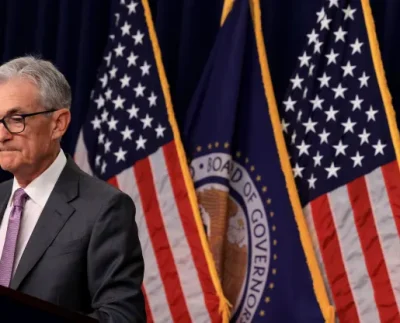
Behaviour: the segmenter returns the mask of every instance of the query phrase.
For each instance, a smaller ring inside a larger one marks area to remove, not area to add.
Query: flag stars
[[[105,102],[104,97],[103,99],[102,95],[99,95],[98,99],[95,100],[95,101],[97,105],[97,109],[101,109],[104,106]]]
[[[321,31],[325,29],[327,30],[331,29],[329,27],[329,25],[332,20],[333,19],[328,19],[327,15],[326,17],[325,15],[324,17],[320,22],[321,26],[320,27]]]
[[[139,82],[137,86],[133,89],[135,92],[135,97],[139,97],[144,96],[144,90],[147,88],[144,86]]]
[[[313,110],[319,109],[322,110],[322,104],[324,101],[324,100],[319,98],[319,95],[316,95],[314,99],[315,100],[310,100],[310,103],[314,104],[313,105]]]
[[[312,146],[310,145],[306,145],[304,140],[302,140],[301,144],[296,146],[299,150],[299,156],[303,155],[301,154],[309,155],[308,149]]]
[[[367,132],[365,128],[363,129],[363,133],[359,134],[358,137],[360,137],[360,146],[364,144],[364,143],[369,144],[369,139],[370,133]]]
[[[124,106],[123,105],[125,101],[124,97],[123,99],[119,94],[116,99],[112,101],[114,105],[114,109],[116,110],[120,109],[124,109]]]
[[[302,178],[302,173],[304,169],[304,167],[301,167],[297,164],[299,163],[296,163],[294,168],[293,169],[295,179],[297,177]]]
[[[318,32],[317,34],[314,28],[310,34],[307,34],[308,40],[308,45],[309,45],[316,42],[318,39]],[[321,19],[322,20],[323,16]]]
[[[320,144],[326,143],[327,145],[328,143],[328,138],[330,134],[329,131],[328,133],[324,127],[323,132],[318,135],[320,138]]]
[[[139,29],[136,34],[133,36],[132,37],[134,40],[134,44],[136,45],[140,44],[144,44],[143,43],[144,32],[143,34]]]
[[[114,49],[116,56],[116,57],[123,56],[123,52],[126,47],[121,45],[121,43],[118,43],[118,46]]]
[[[156,103],[157,97],[154,92],[151,92],[151,94],[148,98],[149,104],[150,107],[155,106],[156,106]]]
[[[303,123],[302,123],[305,127],[306,128],[305,131],[306,135],[309,131],[316,132],[315,127],[317,124],[317,122],[313,122],[311,118],[309,118],[307,122]]]
[[[116,78],[116,74],[118,70],[118,69],[114,64],[112,68],[109,72],[110,76],[110,79],[112,79]]]
[[[146,60],[140,68],[142,72],[142,76],[147,75],[151,74],[150,73],[149,71],[151,66],[151,65],[148,64]]]
[[[346,156],[346,152],[345,151],[348,147],[348,145],[344,145],[341,139],[337,145],[333,145],[334,149],[335,147],[336,153],[335,151],[335,156],[337,156],[341,154],[345,156]]]
[[[353,161],[353,168],[357,167],[358,166],[362,167],[362,161],[364,158],[364,156],[361,156],[359,152],[357,152],[355,156],[351,157],[351,158]]]
[[[110,151],[112,142],[107,138],[105,143],[104,145],[105,153],[111,152]]]
[[[326,171],[328,172],[327,177],[328,179],[332,177],[338,177],[338,174],[337,174],[340,169],[340,167],[334,165],[334,163],[332,162],[330,167],[325,168]]]
[[[344,20],[345,20],[349,19],[354,20],[354,14],[356,10],[357,9],[352,9],[350,5],[347,5],[349,6],[345,9],[342,9],[342,10],[344,14]]]
[[[136,13],[136,8],[138,4],[137,2],[133,1],[131,1],[130,4],[127,5],[128,13],[130,16],[132,13]]]
[[[133,104],[131,108],[128,110],[127,111],[129,114],[129,119],[132,119],[133,117],[138,118],[138,116],[139,108],[138,108]]]
[[[347,31],[344,31],[342,27],[340,26],[336,32],[334,32],[335,38],[335,43],[339,41],[345,42],[345,37],[347,33]]]
[[[124,24],[121,28],[120,26],[122,32],[122,36],[127,35],[131,34],[130,33],[130,31],[131,25],[127,23],[127,22],[126,20]]]
[[[356,95],[355,99],[350,101],[351,102],[353,106],[352,111],[354,111],[358,109],[359,110],[361,110],[361,104],[364,100],[359,98],[359,97],[360,96]]]
[[[146,129],[147,127],[151,128],[152,127],[151,124],[152,120],[153,122],[153,118],[152,118],[147,114],[146,113],[146,117],[142,119],[139,120],[143,123],[143,129]]]
[[[137,60],[139,56],[134,54],[133,50],[127,58],[128,63],[128,67],[132,66],[136,66],[136,60]]]
[[[93,130],[100,129],[101,129],[101,119],[99,119],[97,115],[96,115],[94,119],[94,120],[91,121],[91,122],[93,126]]]
[[[161,126],[161,124],[158,124],[157,128],[155,128],[156,133],[156,137],[159,138],[165,137],[164,136],[164,132],[166,129],[166,128]]]
[[[120,132],[123,137],[123,141],[127,140],[129,140],[127,139],[132,140],[132,134],[134,131],[127,126],[126,126],[124,130]]]
[[[311,56],[308,56],[306,52],[304,52],[303,55],[298,57],[298,58],[300,61],[300,67],[307,66],[309,66],[309,61],[311,58]]]
[[[350,61],[348,61],[347,64],[342,66],[341,68],[343,69],[344,73],[343,75],[344,77],[348,75],[353,76],[353,71],[356,67],[355,65],[351,65]]]
[[[357,79],[360,81],[360,88],[367,87],[368,87],[368,81],[370,77],[366,75],[365,70],[360,78]]]
[[[321,21],[326,15],[324,8],[320,8],[322,9],[320,11],[316,13],[317,17],[317,22],[320,23]]]
[[[107,110],[104,110],[101,115],[102,121],[102,122],[106,122],[108,121],[108,117],[109,113]]]
[[[334,6],[336,6],[338,8],[339,6],[338,1],[340,0],[329,0],[330,4],[329,2],[329,8],[330,8]]]
[[[318,179],[314,177],[314,174],[311,174],[310,178],[308,179],[307,180],[309,184],[309,189],[315,189],[315,184],[317,180]]]
[[[350,116],[345,123],[341,123],[341,124],[344,128],[344,133],[345,133],[349,132],[354,133],[354,127],[356,124],[356,122],[352,122]]]
[[[345,93],[346,90],[347,92],[347,88],[342,87],[342,85],[340,82],[336,88],[332,88],[332,91],[336,92],[335,93],[335,94],[334,98],[336,99],[340,97],[344,99],[345,97],[344,93]]]
[[[103,161],[101,168],[101,174],[104,174],[106,170],[107,165],[106,161]]]
[[[295,78],[289,80],[293,83],[292,90],[293,88],[293,90],[297,88],[302,89],[301,83],[305,80],[304,79],[299,77],[299,74],[296,74]]]
[[[129,86],[129,83],[131,79],[131,77],[130,77],[126,74],[124,74],[124,77],[120,79],[121,85],[121,89],[122,89]]]
[[[292,110],[290,111],[295,111],[294,108],[295,105],[297,101],[292,100],[291,97],[290,95],[286,101],[283,101],[283,103],[285,106],[285,110],[286,112]]]
[[[319,166],[321,166],[321,161],[323,157],[323,154],[322,156],[318,150],[317,153],[315,156],[313,156],[314,163],[314,167]]]
[[[112,96],[112,91],[109,87],[105,93],[106,100],[111,100]]]
[[[283,118],[281,122],[281,123],[283,131],[286,133],[288,133],[288,126],[291,124],[287,123]]]
[[[339,112],[338,110],[334,110],[332,105],[331,105],[328,111],[324,111],[325,115],[326,113],[327,118],[326,120],[327,122],[331,120],[334,121],[336,121],[336,119],[335,115]]]
[[[321,76],[323,77],[318,78],[318,79],[320,83],[320,88],[323,88],[325,86],[329,88],[329,82],[331,78],[332,77],[329,77],[326,73],[325,71],[323,75]]]
[[[122,149],[122,147],[119,147],[119,149],[116,153],[115,151],[114,154],[116,157],[116,162],[125,161],[125,156],[127,152],[127,151]]]
[[[380,154],[384,155],[384,153],[383,149],[387,146],[386,144],[382,144],[381,140],[379,139],[376,145],[372,145],[375,150],[374,156],[376,156]]]
[[[360,53],[360,54],[362,53],[361,48],[361,47],[363,44],[361,41],[360,43],[358,38],[357,38],[354,43],[350,44],[350,45],[352,48],[352,55],[354,55],[356,53]]]
[[[108,122],[109,131],[113,130],[117,130],[117,124],[119,121],[120,120],[116,120],[113,115],[112,117],[111,115],[111,120],[108,121],[107,124]]]
[[[321,53],[321,47],[323,44],[323,42],[317,41],[314,44],[314,54],[317,53]]]
[[[375,117],[375,114],[379,113],[378,112],[378,110],[374,110],[372,106],[373,105],[371,105],[369,110],[367,112],[366,110],[367,118],[367,122],[372,121],[376,121]]]
[[[143,149],[145,149],[145,145],[147,141],[147,139],[144,139],[142,135],[140,135],[138,139],[139,140],[134,141],[136,142],[136,150]]]
[[[330,64],[334,64],[338,63],[336,61],[337,56],[339,56],[339,54],[334,52],[334,51],[335,50],[331,49],[330,53],[324,56],[328,59],[327,63],[328,67]]]

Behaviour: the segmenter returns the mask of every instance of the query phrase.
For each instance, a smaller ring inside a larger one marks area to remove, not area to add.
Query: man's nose
[[[12,135],[7,129],[4,124],[0,122],[0,142],[3,142],[9,140],[12,136]]]

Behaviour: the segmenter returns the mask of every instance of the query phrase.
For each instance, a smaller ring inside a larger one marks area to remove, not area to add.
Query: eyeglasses
[[[5,118],[0,119],[0,121],[11,134],[17,134],[23,132],[25,128],[25,118],[28,117],[43,114],[50,113],[56,111],[56,109],[53,109],[49,110],[32,113],[24,114],[18,114],[7,116],[3,117]]]

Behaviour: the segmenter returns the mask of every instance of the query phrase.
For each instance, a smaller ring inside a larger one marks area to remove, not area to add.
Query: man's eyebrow
[[[23,113],[23,108],[19,107],[15,107],[7,111],[5,115],[11,115],[19,113]]]

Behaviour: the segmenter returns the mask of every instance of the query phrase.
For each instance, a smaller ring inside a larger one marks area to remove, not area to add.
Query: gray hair
[[[46,109],[51,109],[70,108],[71,102],[71,90],[68,82],[64,76],[51,62],[31,56],[26,56],[11,60],[0,66],[0,83],[16,78],[20,78],[27,79],[35,84],[38,88],[40,95],[40,102],[44,107]]]

